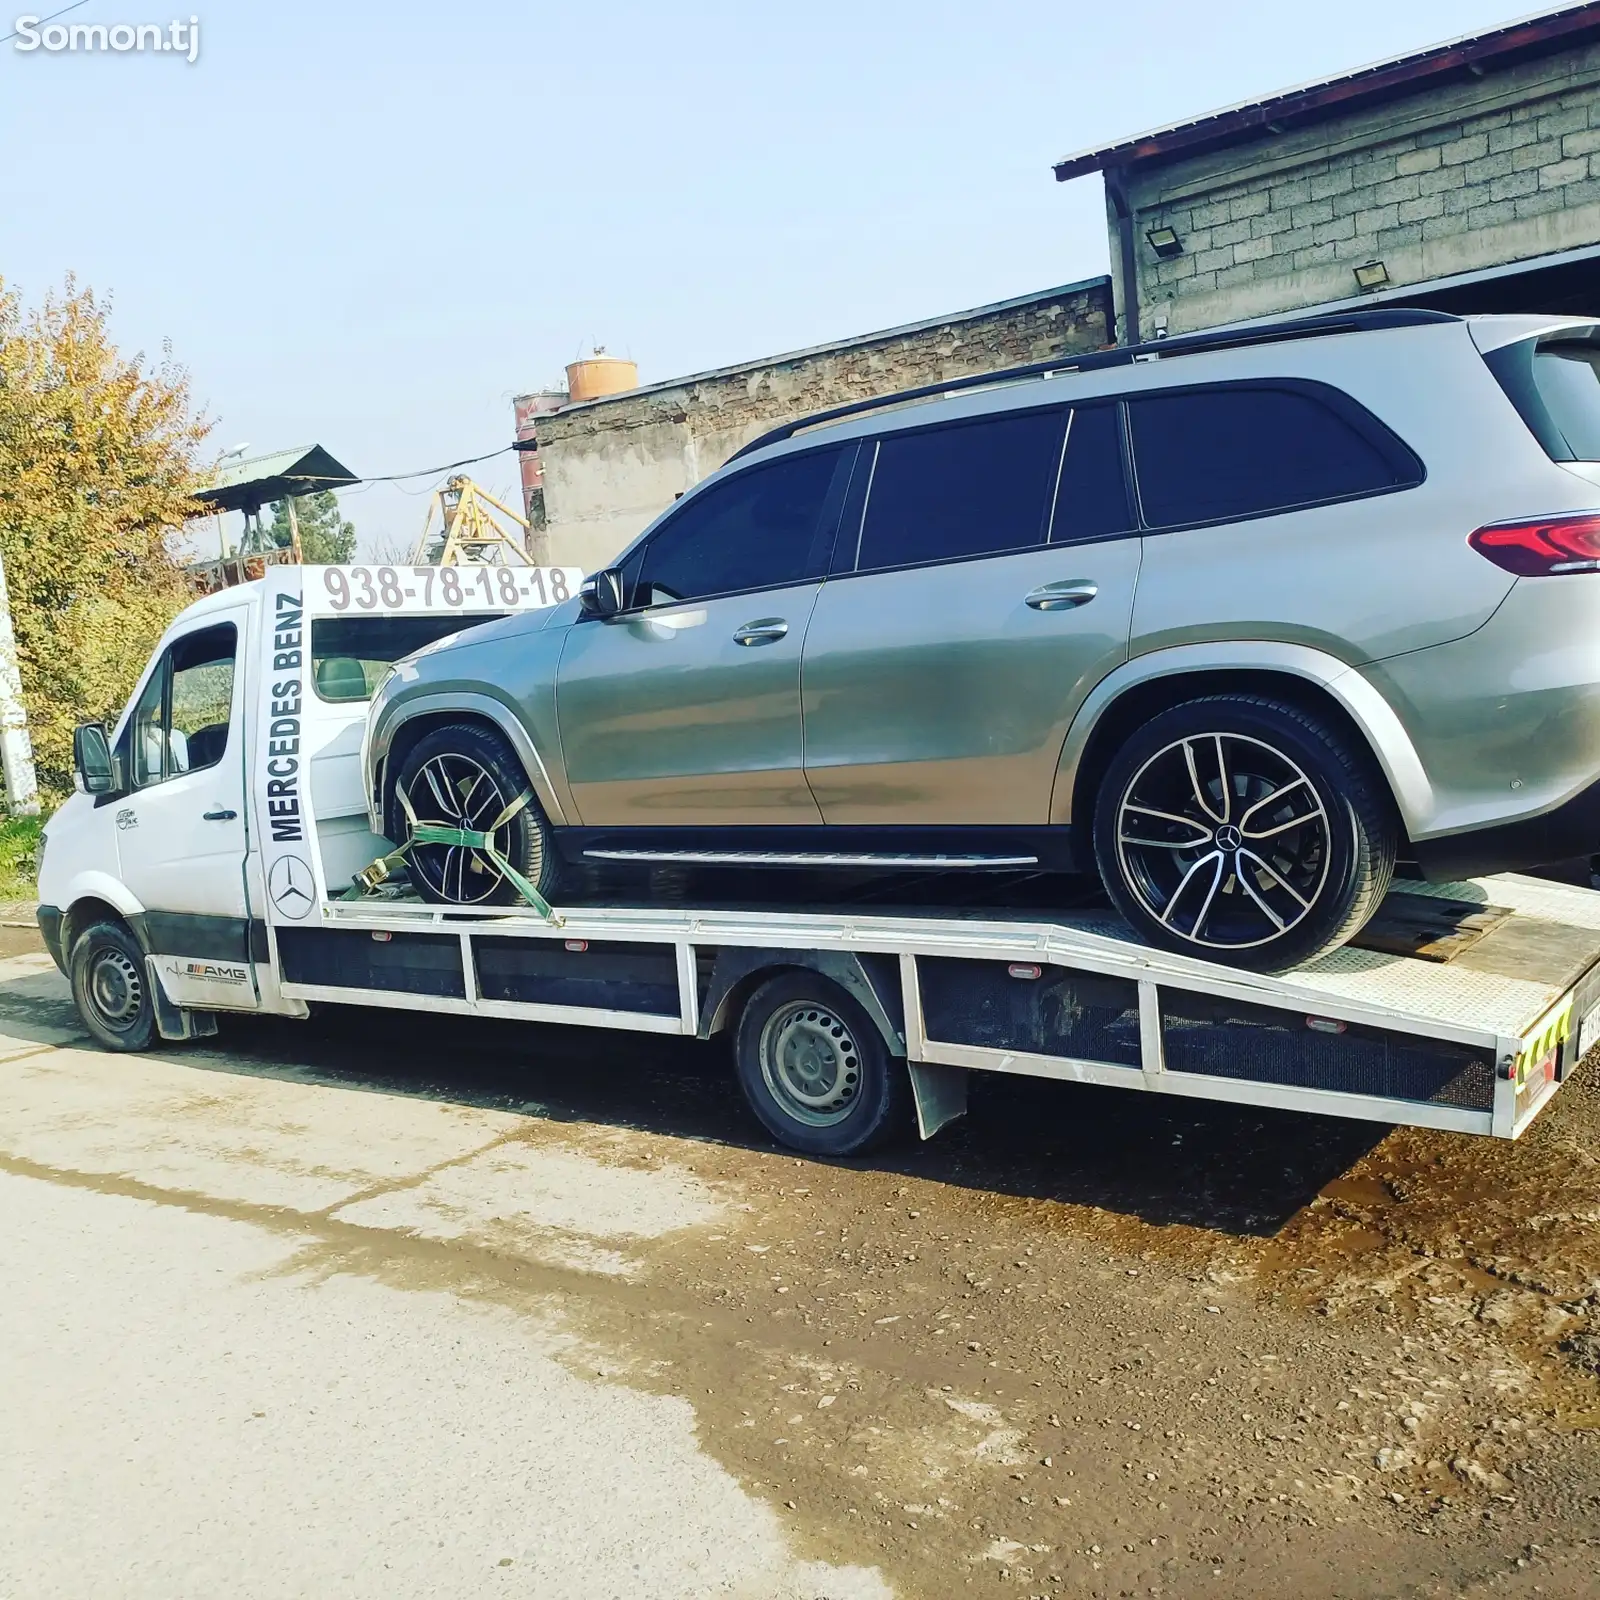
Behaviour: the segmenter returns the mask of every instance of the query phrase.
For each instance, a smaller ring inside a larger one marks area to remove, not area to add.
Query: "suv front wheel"
[[[1251,695],[1223,695],[1187,702],[1152,718],[1117,751],[1100,786],[1094,818],[1094,855],[1107,892],[1121,913],[1149,943],[1183,954],[1262,971],[1286,971],[1353,938],[1380,904],[1392,877],[1398,833],[1389,796],[1365,755],[1354,752],[1341,734],[1300,709]]]

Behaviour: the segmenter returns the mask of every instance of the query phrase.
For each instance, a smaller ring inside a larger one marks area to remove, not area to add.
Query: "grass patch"
[[[0,900],[32,899],[36,896],[37,860],[43,819],[36,817],[13,817],[0,822]]]

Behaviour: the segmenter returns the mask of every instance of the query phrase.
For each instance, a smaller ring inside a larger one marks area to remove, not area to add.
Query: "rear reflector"
[[[1600,570],[1600,514],[1586,513],[1491,524],[1470,534],[1468,544],[1502,569],[1520,576],[1547,576]]]

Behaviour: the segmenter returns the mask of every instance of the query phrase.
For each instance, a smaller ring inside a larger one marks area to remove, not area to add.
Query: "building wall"
[[[594,570],[605,565],[676,496],[711,473],[739,448],[774,425],[839,404],[924,384],[1102,347],[1109,342],[1109,281],[1102,278],[932,321],[565,407],[536,421],[543,475],[545,527],[536,533],[544,559]]]
[[[1359,294],[1354,267],[1381,260],[1394,286],[1500,266],[1600,241],[1600,46],[1585,46],[1275,136],[1184,161],[1128,169],[1125,182],[1134,212],[1141,335],[1147,338],[1349,299]],[[1183,254],[1161,261],[1147,244],[1147,231],[1165,223],[1182,239]],[[1116,222],[1108,207],[1114,262],[1118,262]]]

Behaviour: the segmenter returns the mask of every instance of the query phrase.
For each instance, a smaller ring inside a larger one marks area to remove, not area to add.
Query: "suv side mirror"
[[[615,615],[624,608],[622,572],[616,568],[606,568],[592,574],[582,581],[579,591],[580,604],[583,614],[605,620]]]
[[[105,727],[98,723],[87,723],[76,728],[73,740],[73,758],[75,774],[84,792],[93,795],[111,794],[120,787],[116,768]]]

